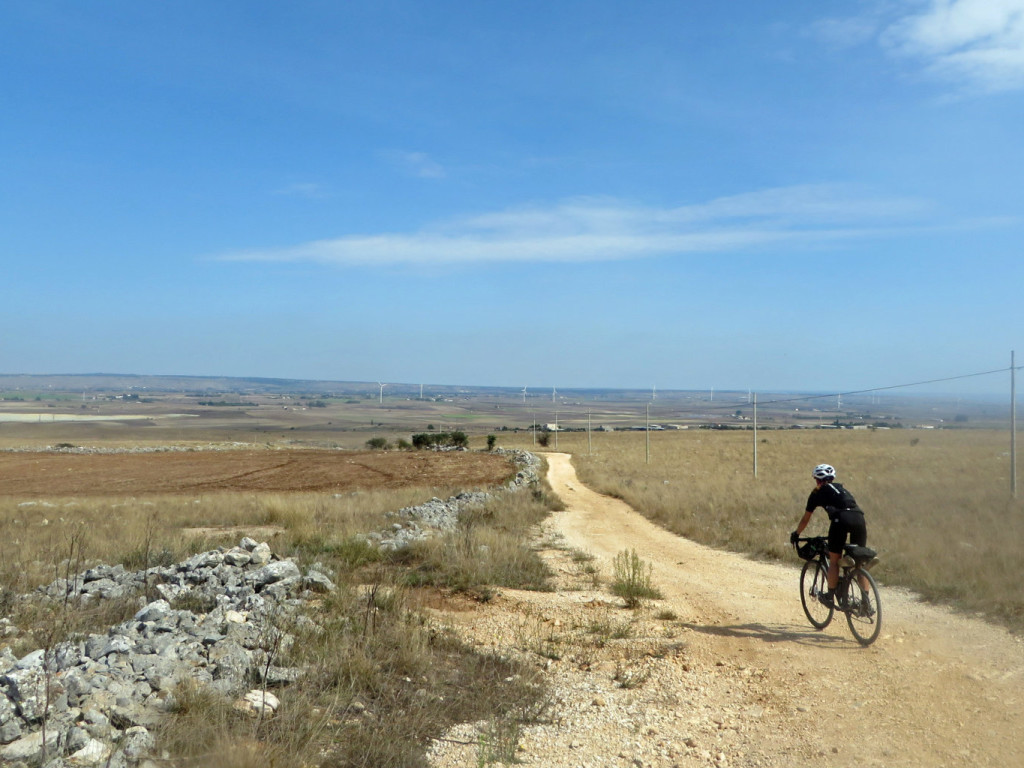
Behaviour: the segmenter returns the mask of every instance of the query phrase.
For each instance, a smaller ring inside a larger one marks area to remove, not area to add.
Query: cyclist
[[[851,493],[835,480],[835,469],[829,464],[819,464],[812,472],[817,487],[809,494],[805,512],[796,529],[791,533],[790,540],[794,544],[809,522],[814,511],[819,507],[823,507],[831,520],[827,538],[828,542],[829,566],[827,577],[828,591],[820,595],[821,602],[830,608],[834,608],[834,593],[839,577],[839,561],[848,538],[851,544],[866,546],[867,536],[864,514]]]

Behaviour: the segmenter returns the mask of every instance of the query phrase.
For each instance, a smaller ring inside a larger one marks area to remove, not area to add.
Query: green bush
[[[372,450],[387,450],[389,447],[389,443],[387,439],[382,437],[375,437],[366,441],[366,447]]]
[[[612,592],[625,600],[627,607],[632,608],[639,607],[645,599],[658,599],[662,597],[661,593],[651,585],[651,578],[653,567],[639,558],[635,550],[623,550],[613,559],[613,568],[614,578],[611,588]]]
[[[419,433],[412,435],[412,447],[419,449],[437,447],[450,447],[463,448],[468,447],[469,441],[468,437],[465,432],[458,431],[453,432]]]

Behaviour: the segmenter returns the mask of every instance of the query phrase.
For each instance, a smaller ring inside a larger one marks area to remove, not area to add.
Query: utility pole
[[[646,407],[646,425],[645,429],[646,447],[646,463],[650,464],[650,421],[649,416],[650,404],[648,403]]]
[[[755,480],[758,476],[757,436],[757,395],[755,392],[753,395],[753,473]]]
[[[1010,473],[1011,481],[1011,493],[1014,498],[1017,498],[1016,456],[1016,404],[1015,381],[1015,352],[1011,351],[1011,452],[1011,469]]]

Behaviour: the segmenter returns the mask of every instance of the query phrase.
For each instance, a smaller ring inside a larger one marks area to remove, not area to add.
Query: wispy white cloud
[[[927,74],[968,93],[990,93],[1024,88],[1024,0],[881,0],[862,3],[859,11],[846,16],[817,19],[803,29],[804,34],[830,47],[842,50],[865,44],[878,44],[889,54],[923,69]]]
[[[435,179],[444,178],[446,174],[442,165],[433,159],[427,153],[419,152],[393,151],[387,154],[390,160],[404,172],[420,178]]]
[[[919,60],[931,74],[972,90],[995,92],[1024,88],[1024,0],[929,0],[923,11],[907,15],[888,27],[882,37],[883,44],[895,53]]]
[[[740,252],[780,243],[811,246],[870,235],[912,225],[927,209],[927,204],[917,200],[868,197],[842,186],[796,186],[725,197],[694,205],[666,208],[643,207],[604,197],[567,200],[550,207],[529,206],[451,220],[411,233],[360,234],[309,242],[282,248],[244,250],[221,255],[222,260],[250,261],[312,262],[342,266],[369,265],[429,265],[515,262],[596,262],[692,253]]]

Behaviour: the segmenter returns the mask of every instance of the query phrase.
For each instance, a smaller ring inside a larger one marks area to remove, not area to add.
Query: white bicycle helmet
[[[826,480],[835,478],[835,470],[831,465],[825,464],[820,464],[815,467],[812,473],[813,477],[817,480]]]

